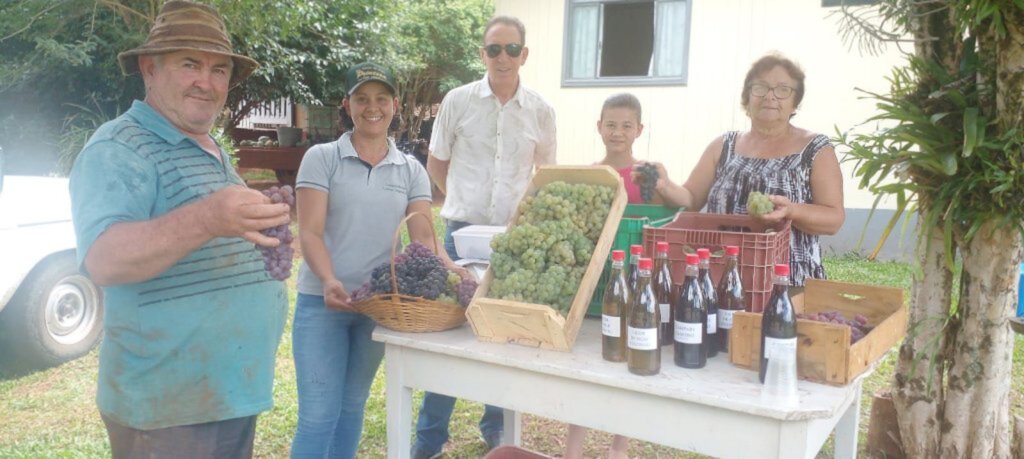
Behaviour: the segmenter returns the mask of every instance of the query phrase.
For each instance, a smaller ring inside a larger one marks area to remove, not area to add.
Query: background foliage
[[[402,78],[403,102],[410,105],[401,113],[407,127],[413,123],[416,106],[440,100],[446,90],[482,75],[476,52],[482,26],[494,11],[490,0],[364,0],[291,2],[283,0],[199,0],[217,7],[225,18],[236,50],[261,62],[263,67],[230,94],[227,106],[235,108],[223,123],[228,130],[261,102],[287,97],[300,104],[337,105],[344,94],[344,72],[350,65],[370,59],[392,66]],[[162,2],[158,0],[13,0],[0,3],[0,146],[21,155],[36,155],[41,151],[62,151],[67,165],[94,126],[125,111],[132,101],[145,95],[140,77],[122,77],[115,55],[143,43]]]

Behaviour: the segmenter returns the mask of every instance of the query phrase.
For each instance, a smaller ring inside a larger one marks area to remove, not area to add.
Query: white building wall
[[[750,122],[738,104],[743,79],[752,62],[773,49],[798,62],[805,69],[807,92],[793,124],[831,136],[839,129],[846,130],[873,115],[874,103],[853,89],[860,88],[875,92],[888,90],[887,76],[893,66],[903,63],[894,45],[883,56],[866,56],[842,42],[837,17],[828,17],[837,9],[821,7],[821,0],[694,0],[691,5],[691,33],[689,39],[688,83],[684,86],[656,86],[561,88],[565,11],[564,0],[495,0],[496,13],[518,17],[526,24],[529,58],[521,72],[524,84],[539,91],[556,109],[558,132],[559,164],[587,164],[600,160],[604,150],[595,126],[603,100],[613,93],[632,91],[642,102],[645,131],[634,146],[636,157],[664,162],[675,182],[685,181],[707,144],[727,130],[748,130]],[[854,163],[842,163],[847,208],[870,208],[875,198],[869,191],[858,189],[858,181],[853,175]],[[892,208],[890,203],[882,203],[882,208]]]

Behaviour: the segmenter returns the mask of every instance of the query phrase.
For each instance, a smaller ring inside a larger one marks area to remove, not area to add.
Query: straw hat
[[[223,19],[215,9],[209,6],[182,0],[169,0],[162,6],[146,41],[142,46],[120,53],[118,57],[123,73],[127,75],[139,72],[137,57],[141,55],[153,55],[185,50],[194,50],[229,56],[234,62],[230,87],[236,86],[253,72],[260,64],[254,60],[234,53]]]

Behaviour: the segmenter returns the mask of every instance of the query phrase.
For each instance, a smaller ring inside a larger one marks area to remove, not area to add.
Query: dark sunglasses
[[[522,54],[523,47],[521,44],[511,43],[503,46],[498,44],[491,44],[483,47],[488,57],[493,58],[498,57],[503,48],[509,57],[516,58]]]

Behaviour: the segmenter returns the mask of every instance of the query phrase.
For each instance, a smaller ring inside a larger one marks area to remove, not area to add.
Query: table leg
[[[503,411],[503,438],[502,443],[504,444],[517,446],[521,445],[521,412],[505,409]]]
[[[862,387],[860,382],[858,382],[853,401],[842,416],[838,422],[835,429],[834,446],[834,457],[838,459],[855,459],[857,454],[858,433]]]
[[[399,459],[408,457],[411,449],[412,402],[412,389],[405,384],[403,371],[400,365],[402,348],[388,344],[385,353],[386,385],[386,420],[387,442],[387,458],[392,459]]]

